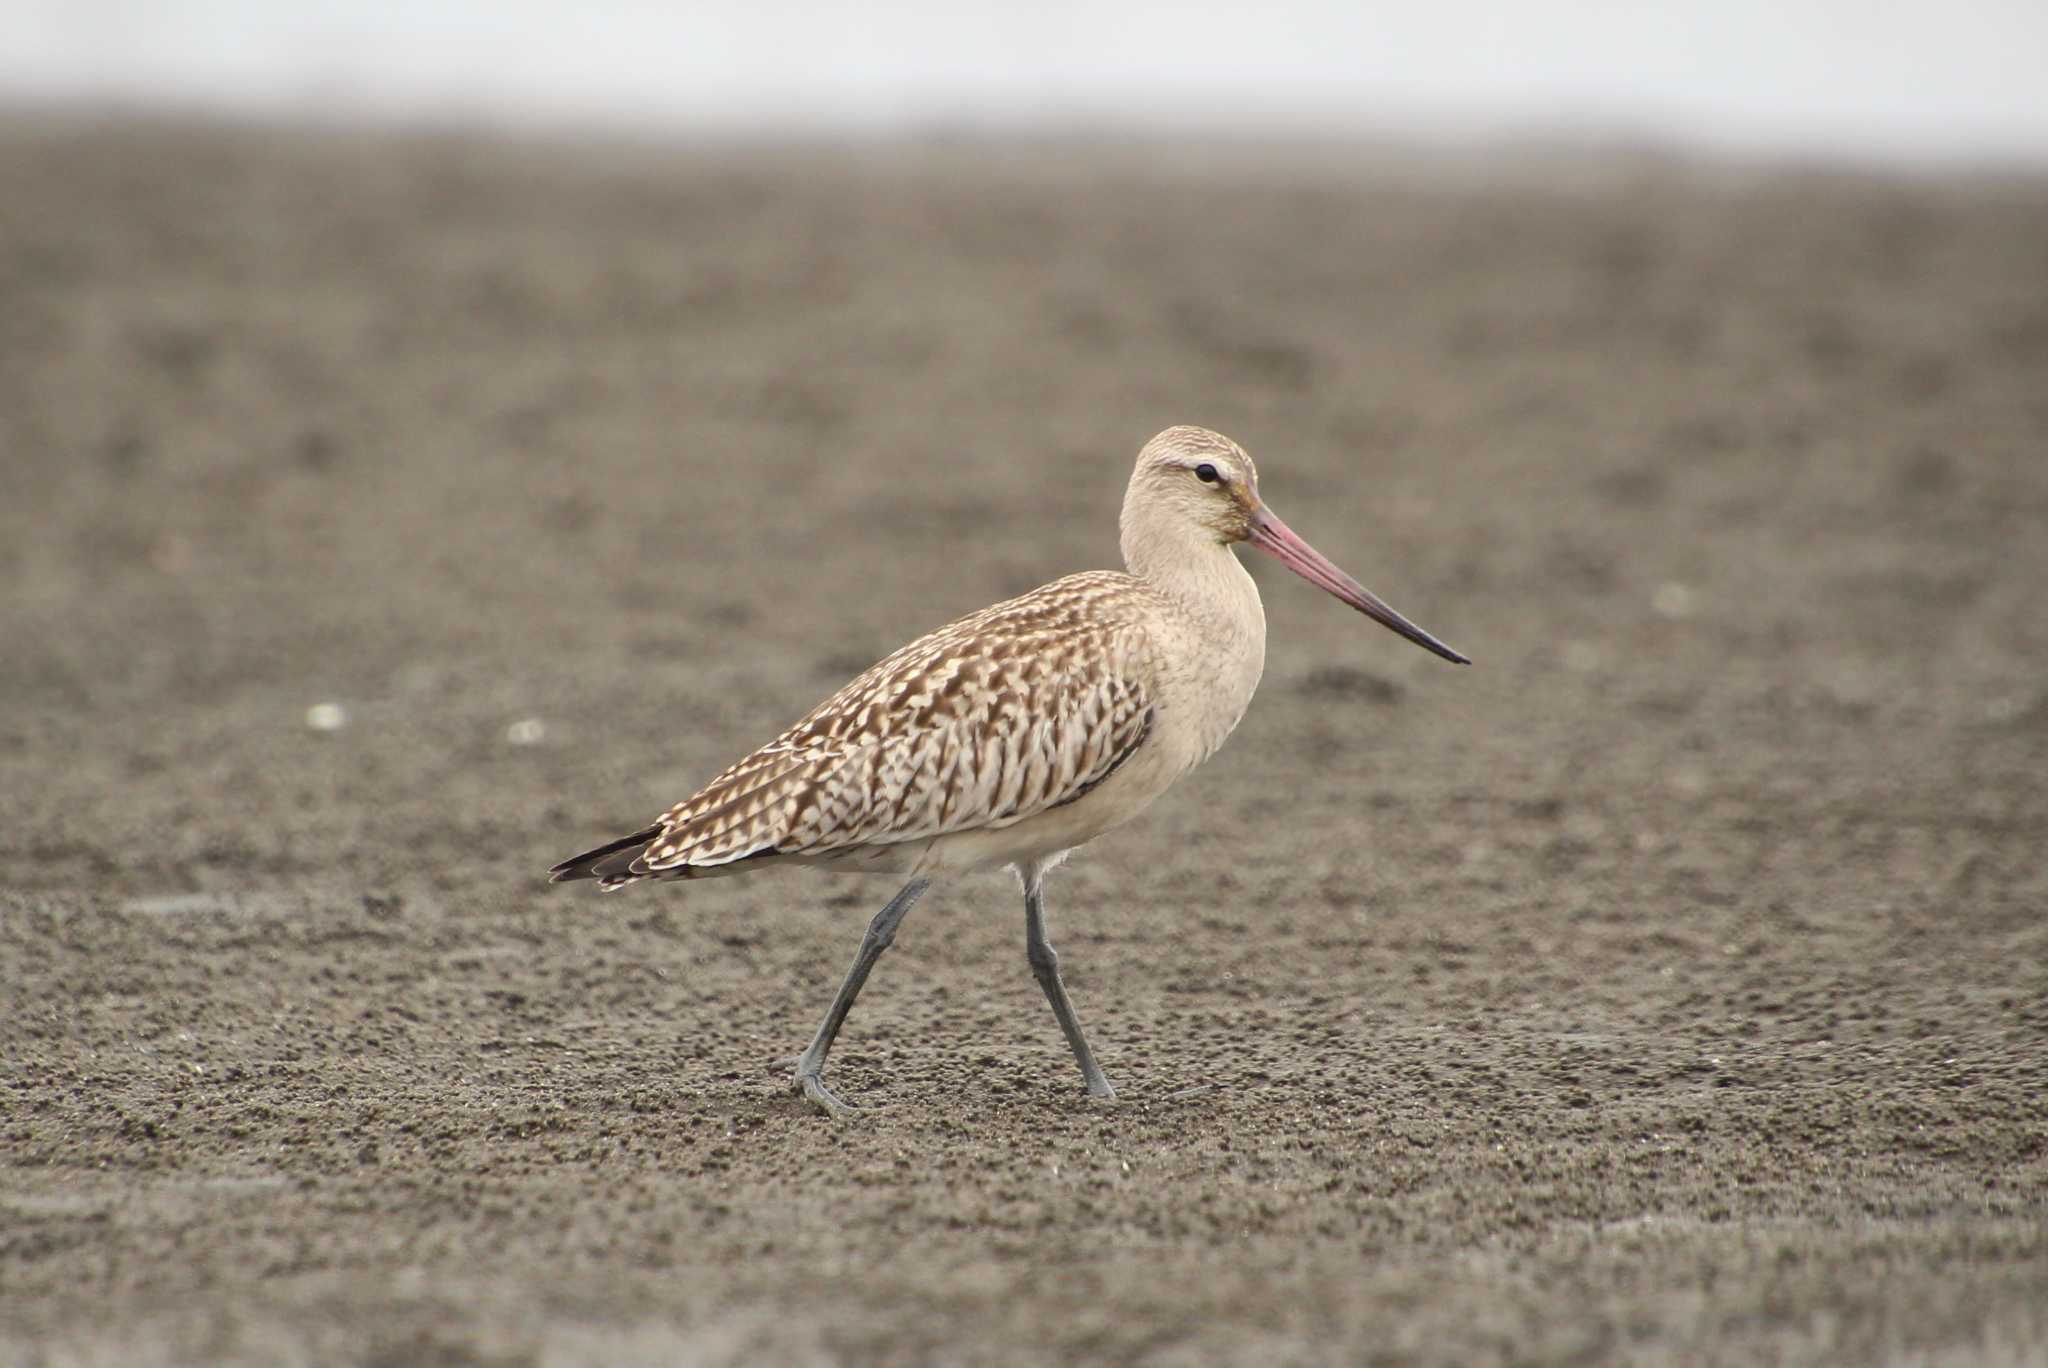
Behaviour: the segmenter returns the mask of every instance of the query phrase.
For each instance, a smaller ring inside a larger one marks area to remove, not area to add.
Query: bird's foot
[[[837,1120],[851,1119],[859,1114],[859,1108],[841,1098],[829,1088],[818,1073],[800,1072],[794,1076],[793,1082],[796,1089],[802,1092],[806,1099],[827,1115]]]
[[[1083,1068],[1086,1095],[1092,1100],[1113,1101],[1117,1098],[1116,1090],[1102,1071],[1091,1062]]]

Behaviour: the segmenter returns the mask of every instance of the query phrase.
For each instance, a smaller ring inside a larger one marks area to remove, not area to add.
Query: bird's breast
[[[1158,726],[1162,733],[1162,748],[1170,752],[1176,775],[1204,761],[1220,747],[1243,718],[1262,676],[1265,650],[1265,619],[1248,575],[1243,577],[1243,596],[1228,613],[1192,614],[1172,624],[1160,671]]]

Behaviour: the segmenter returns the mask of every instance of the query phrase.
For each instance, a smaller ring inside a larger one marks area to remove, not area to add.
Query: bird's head
[[[1130,496],[1142,500],[1155,515],[1169,516],[1198,527],[1223,545],[1243,541],[1251,537],[1252,520],[1261,507],[1257,487],[1257,469],[1250,456],[1235,442],[1213,431],[1193,426],[1175,426],[1160,433],[1144,446],[1134,471]]]
[[[1162,431],[1142,448],[1125,500],[1124,521],[1126,559],[1136,568],[1138,558],[1152,559],[1146,542],[1163,534],[1171,545],[1207,540],[1224,547],[1245,541],[1277,559],[1295,573],[1403,637],[1456,664],[1470,660],[1394,610],[1293,532],[1260,498],[1256,465],[1241,446],[1219,433],[1195,426],[1175,426]]]

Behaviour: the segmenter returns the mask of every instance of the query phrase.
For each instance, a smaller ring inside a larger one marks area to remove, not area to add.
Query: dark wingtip
[[[663,829],[657,825],[582,853],[551,867],[549,871],[551,884],[572,881],[603,878],[608,871],[599,870],[598,866],[625,851],[632,851],[637,855],[639,851],[661,835]]]

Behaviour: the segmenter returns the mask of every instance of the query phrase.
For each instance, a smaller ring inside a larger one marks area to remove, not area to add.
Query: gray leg
[[[1089,1096],[1113,1099],[1115,1091],[1095,1060],[1066,994],[1058,969],[1058,956],[1045,936],[1039,872],[1028,871],[1025,883],[1026,913],[1026,953],[1033,972],[1044,992],[1083,1074]]]
[[[853,1106],[839,1098],[823,1082],[822,1073],[830,1047],[876,961],[892,942],[898,925],[931,882],[919,877],[909,883],[871,920],[852,965],[815,1036],[796,1063],[794,1082],[811,1102],[832,1116],[845,1117],[854,1111]]]

